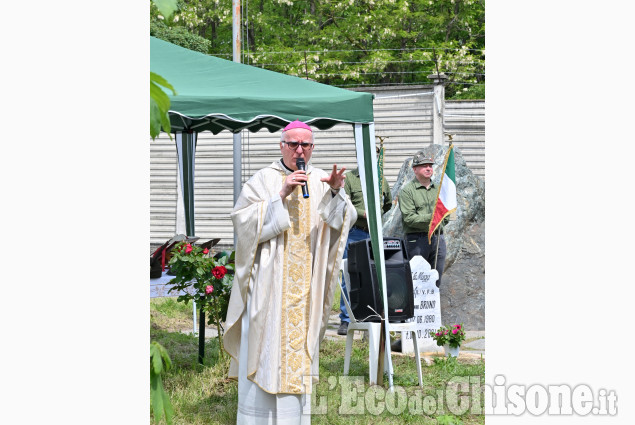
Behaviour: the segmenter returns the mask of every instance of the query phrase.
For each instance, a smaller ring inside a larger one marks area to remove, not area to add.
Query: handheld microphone
[[[296,163],[298,170],[301,170],[306,171],[306,166],[305,161],[301,158],[297,158]],[[308,182],[308,178],[303,187],[302,188],[303,197],[305,198],[309,198]]]

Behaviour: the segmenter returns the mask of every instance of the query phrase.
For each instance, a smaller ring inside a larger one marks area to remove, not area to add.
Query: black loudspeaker
[[[350,304],[355,318],[359,321],[379,322],[381,320],[376,314],[383,316],[383,303],[377,277],[377,272],[370,238],[350,243],[348,247],[348,269],[350,280],[348,287]],[[384,239],[384,253],[386,272],[386,280],[388,303],[388,319],[392,322],[404,321],[414,317],[414,300],[412,276],[404,240],[391,238],[392,239]]]

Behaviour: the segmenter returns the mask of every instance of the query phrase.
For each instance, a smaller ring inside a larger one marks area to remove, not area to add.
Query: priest
[[[310,395],[318,374],[319,345],[325,331],[338,278],[340,265],[349,230],[357,218],[357,213],[343,189],[345,167],[338,170],[336,163],[329,173],[310,164],[314,143],[313,130],[305,123],[296,120],[284,128],[280,141],[281,159],[258,171],[245,183],[231,215],[235,230],[236,265],[234,282],[228,308],[224,345],[231,358],[229,376],[238,379],[238,405],[237,424],[310,424]]]

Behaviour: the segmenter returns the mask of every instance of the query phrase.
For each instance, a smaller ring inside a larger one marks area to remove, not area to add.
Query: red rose
[[[209,251],[208,248],[206,248],[203,250],[203,254],[208,254]]]
[[[191,244],[188,243],[186,246],[185,251],[186,254],[188,254],[192,251],[192,247]]]
[[[214,277],[218,279],[222,279],[227,272],[227,269],[223,266],[217,266],[212,269],[212,273]]]

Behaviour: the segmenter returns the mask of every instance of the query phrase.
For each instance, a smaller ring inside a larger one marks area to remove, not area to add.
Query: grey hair
[[[284,137],[285,132],[284,129],[281,133],[280,140],[280,142],[285,142]],[[314,133],[315,132],[311,131],[311,143],[314,143]]]

